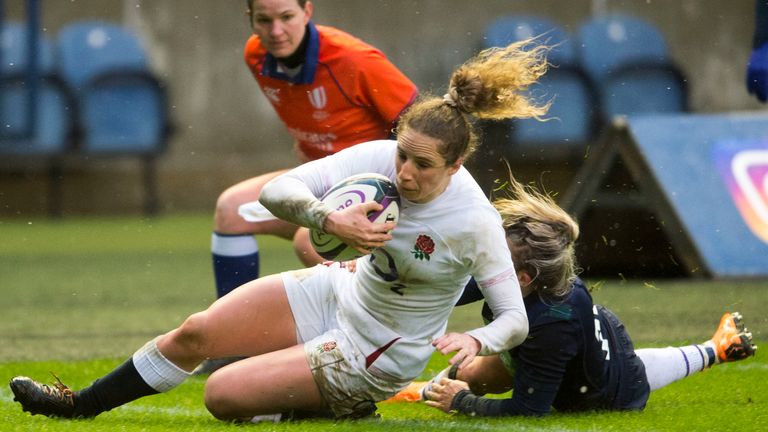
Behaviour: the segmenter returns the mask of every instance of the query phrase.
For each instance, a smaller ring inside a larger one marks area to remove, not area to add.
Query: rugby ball
[[[335,210],[341,210],[355,204],[373,201],[380,203],[384,208],[377,212],[370,212],[368,216],[369,220],[375,223],[382,223],[392,221],[397,222],[399,215],[400,199],[395,185],[388,177],[374,173],[365,173],[346,178],[335,185],[321,197],[321,201]],[[337,237],[316,229],[310,229],[310,240],[313,247],[318,254],[326,260],[339,261],[351,260],[359,257],[363,254],[342,242]]]

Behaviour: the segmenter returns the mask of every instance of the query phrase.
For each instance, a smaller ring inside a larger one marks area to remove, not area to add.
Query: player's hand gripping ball
[[[349,177],[339,182],[326,192],[320,200],[336,210],[340,210],[356,204],[372,201],[380,203],[383,207],[382,211],[368,213],[368,219],[373,223],[397,222],[399,217],[400,198],[395,184],[388,177],[375,173],[366,173]],[[345,261],[357,258],[363,255],[362,253],[344,243],[335,236],[316,229],[310,229],[310,240],[313,247],[318,254],[326,260],[339,261]]]

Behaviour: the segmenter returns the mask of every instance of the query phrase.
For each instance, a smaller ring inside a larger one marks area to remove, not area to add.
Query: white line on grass
[[[12,393],[9,389],[0,389],[0,401],[5,404],[9,404],[14,403]]]
[[[747,362],[741,362],[729,364],[726,366],[730,369],[741,370],[763,370],[768,369],[768,364],[762,363],[758,363],[746,361]]]
[[[534,431],[539,432],[554,431],[561,432],[580,431],[584,429],[571,429],[565,428],[560,425],[554,426],[543,426],[539,425],[531,426],[525,426],[518,424],[514,424],[514,428],[510,428],[510,423],[502,421],[495,421],[492,423],[482,423],[479,417],[477,422],[469,423],[452,421],[447,415],[445,421],[436,420],[402,419],[394,419],[388,418],[383,421],[392,424],[396,424],[398,428],[402,428],[406,426],[412,425],[414,430],[466,430],[469,425],[472,432],[479,431],[502,431],[506,432],[511,429],[515,431]]]
[[[155,407],[137,404],[135,405],[128,404],[118,408],[119,410],[145,414],[158,414],[170,416],[202,417],[208,417],[212,418],[211,414],[205,409],[194,409],[175,407]]]

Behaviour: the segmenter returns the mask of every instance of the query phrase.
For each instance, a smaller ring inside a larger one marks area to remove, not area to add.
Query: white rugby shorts
[[[333,286],[347,286],[352,290],[353,276],[348,270],[335,263],[329,266],[320,265],[310,268],[282,273],[282,277],[288,299],[296,324],[298,342],[304,343],[304,350],[315,381],[321,393],[331,409],[337,417],[358,417],[372,414],[375,410],[375,402],[388,399],[406,386],[408,382],[386,380],[371,374],[366,368],[366,359],[345,330],[339,324],[337,316],[338,308]]]

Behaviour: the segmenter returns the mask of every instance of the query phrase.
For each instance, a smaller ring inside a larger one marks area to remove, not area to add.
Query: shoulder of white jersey
[[[397,142],[393,140],[375,140],[354,145],[327,157],[332,158],[334,166],[340,171],[338,180],[351,175],[369,172],[379,173],[388,177],[395,182],[395,165],[394,161]]]
[[[487,196],[469,171],[463,166],[457,171],[452,180],[452,186],[449,190],[451,193],[462,196],[465,202],[480,205],[488,204],[491,208],[492,206]]]
[[[393,140],[376,140],[372,141],[368,141],[348,147],[337,152],[336,155],[342,155],[342,157],[348,157],[348,155],[371,155],[377,158],[384,158],[390,154],[394,155],[394,152],[397,147],[397,141]]]
[[[469,224],[463,229],[471,231],[479,229],[487,229],[488,224],[493,224],[501,226],[501,218],[498,212],[493,206],[488,197],[466,168],[462,167],[454,176],[451,187],[447,191],[449,195],[446,196],[445,205],[452,207],[458,206],[462,208],[462,215],[467,217],[475,222]]]

